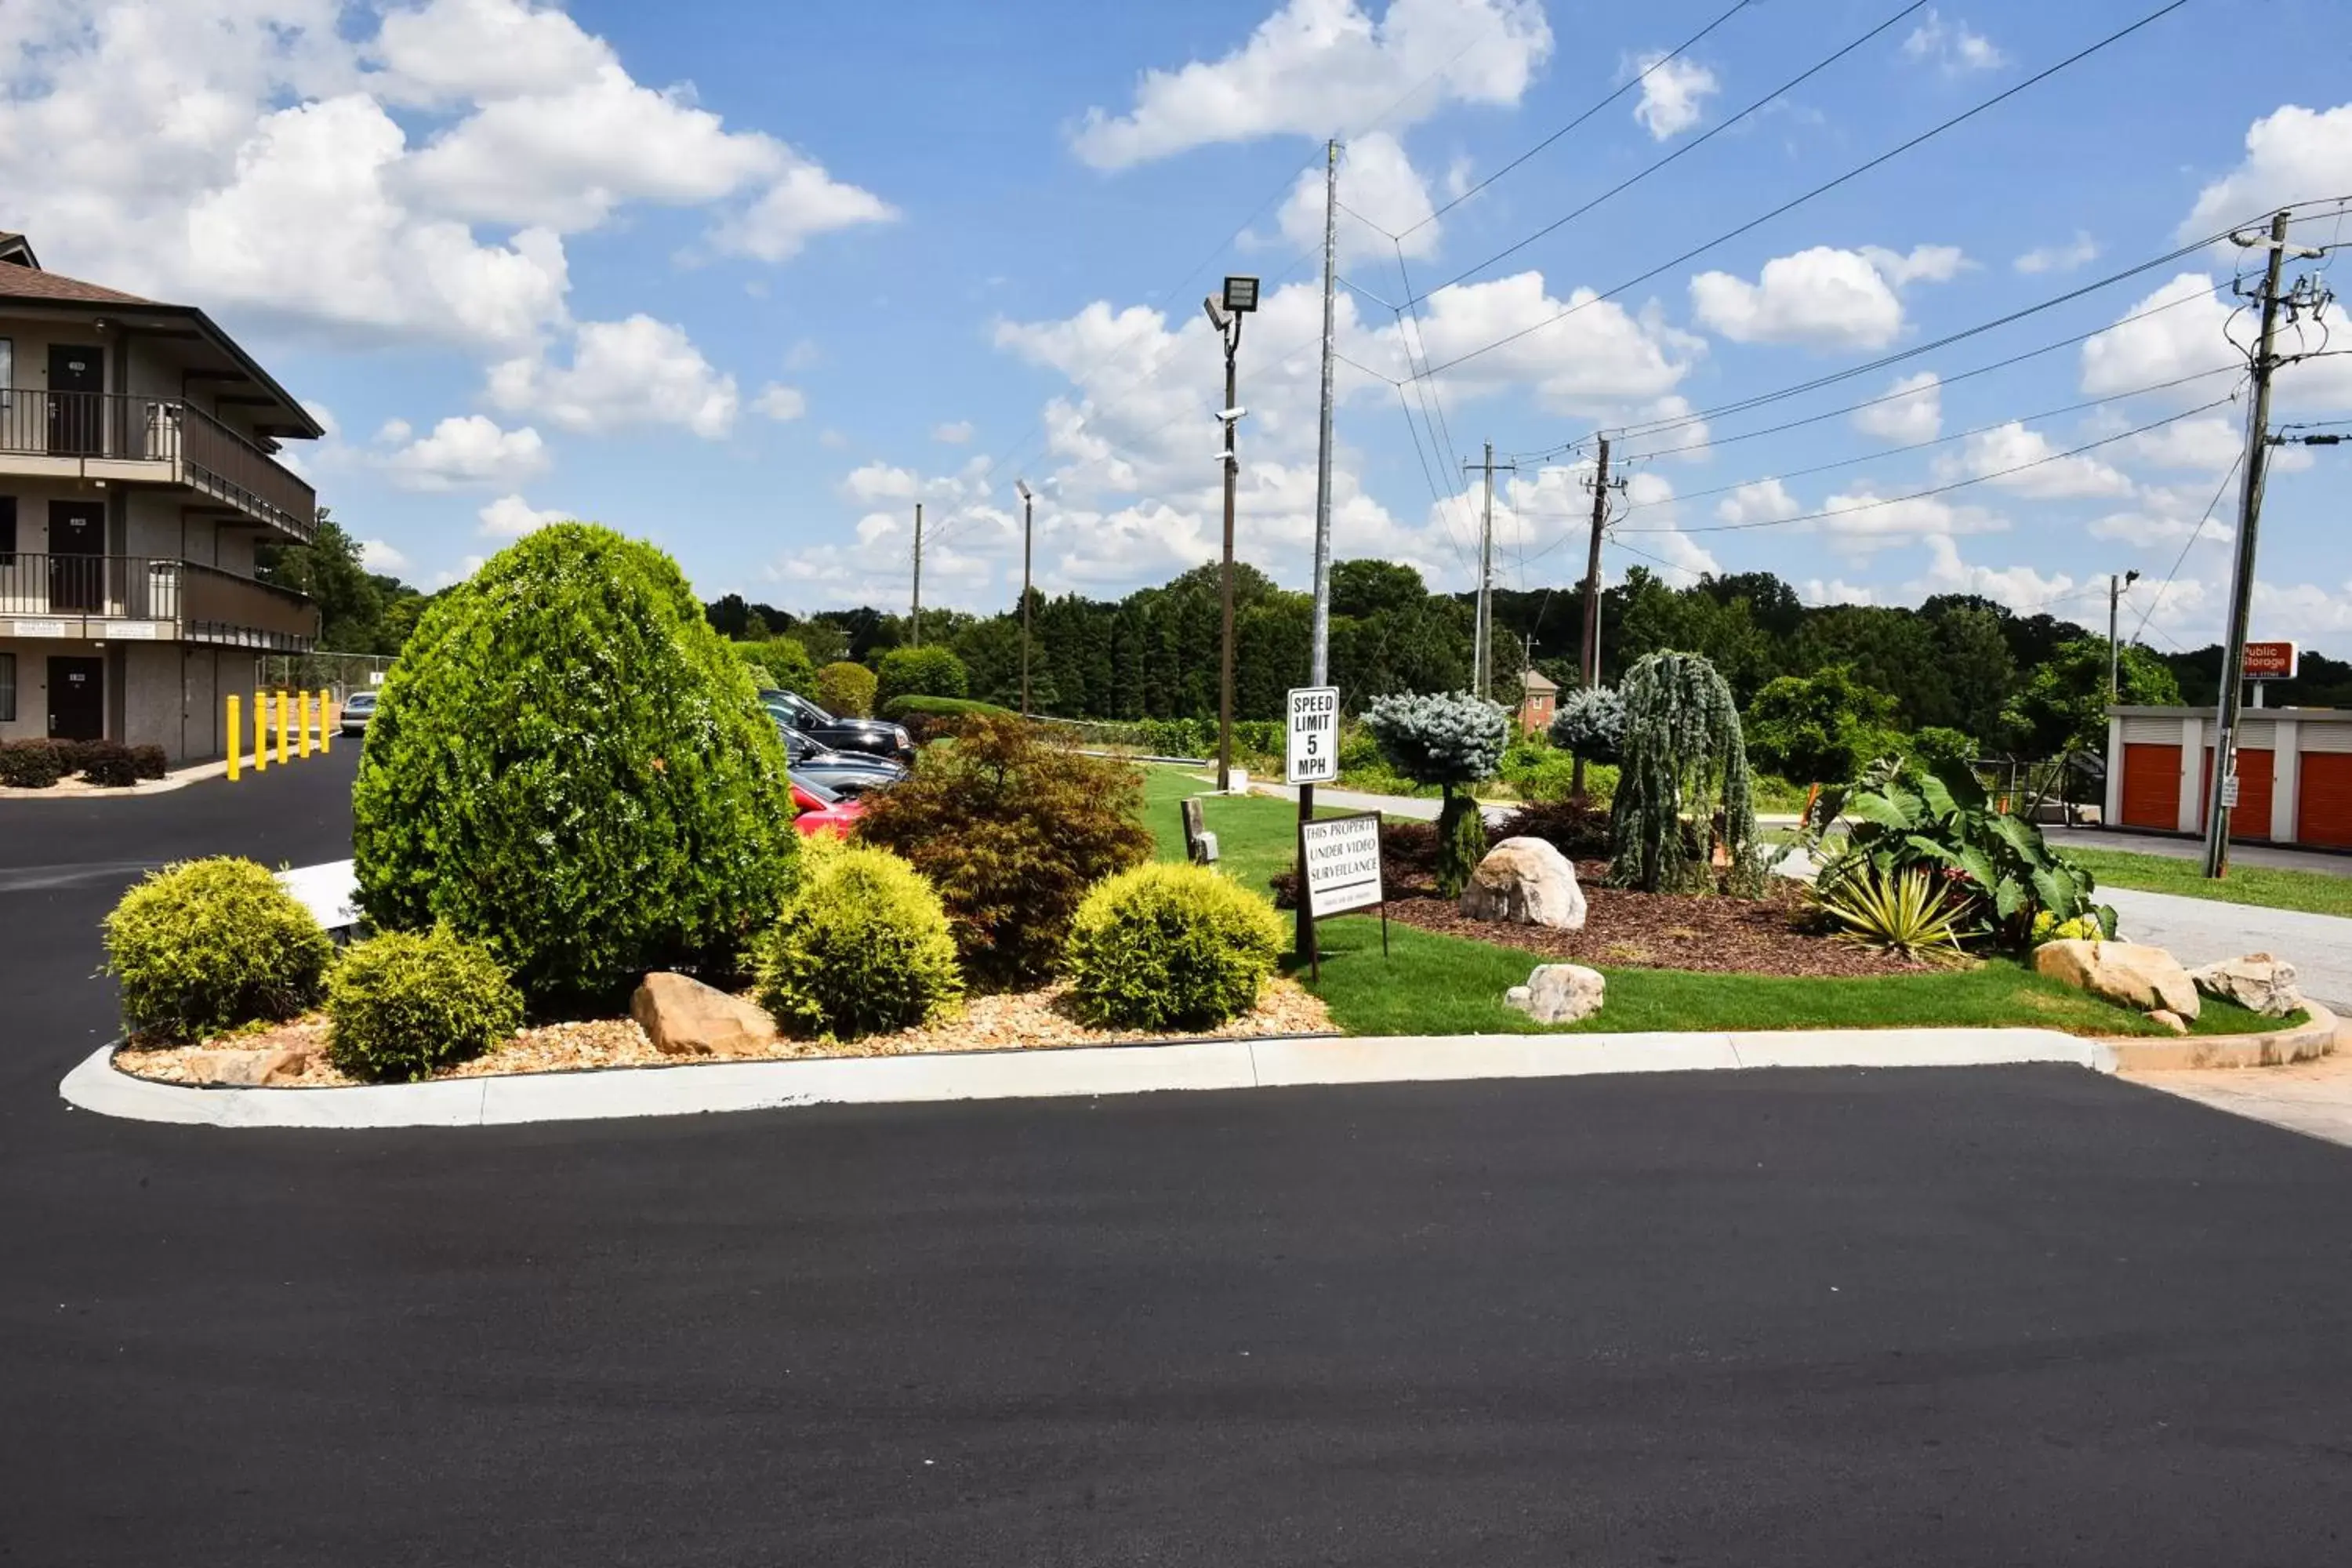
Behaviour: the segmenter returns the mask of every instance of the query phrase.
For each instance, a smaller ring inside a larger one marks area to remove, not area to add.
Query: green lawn
[[[1604,1012],[1581,1026],[1539,1026],[1500,1001],[1506,988],[1524,982],[1539,958],[1529,952],[1391,925],[1391,955],[1382,959],[1378,919],[1349,916],[1321,925],[1322,994],[1339,1027],[1350,1033],[1382,1035],[1855,1027],[2035,1026],[2094,1036],[2160,1036],[2163,1031],[2135,1013],[2109,1005],[2003,959],[1966,970],[1856,979],[1821,979],[1714,974],[1639,968],[1604,968],[1610,992]],[[1294,863],[1297,813],[1292,803],[1271,797],[1208,797],[1203,800],[1206,826],[1219,835],[1222,868],[1255,890],[1265,891],[1266,878]],[[1162,859],[1183,858],[1180,802],[1210,787],[1188,769],[1146,767],[1146,817]],[[2209,997],[2194,1028],[2199,1035],[2255,1032],[2282,1025]],[[2132,862],[2155,858],[2096,853]]]
[[[1378,920],[1349,916],[1323,924],[1321,994],[1343,1031],[1371,1035],[1853,1027],[2035,1026],[2095,1036],[2160,1036],[2165,1032],[2135,1013],[2113,1007],[2008,961],[1993,961],[1968,970],[1856,979],[1816,979],[1714,974],[1637,968],[1604,968],[1609,990],[1603,1012],[1580,1025],[1540,1026],[1500,1001],[1507,986],[1525,983],[1538,955],[1391,924],[1391,954],[1383,959]],[[2200,1035],[2258,1032],[2282,1025],[2209,997],[2193,1029]]]
[[[2090,870],[2101,885],[2174,894],[2223,902],[2352,917],[2352,874],[2340,877],[2312,871],[2243,865],[2233,866],[2227,878],[2214,882],[2202,877],[2200,861],[2102,848],[2077,848],[2070,846],[2063,852]]]

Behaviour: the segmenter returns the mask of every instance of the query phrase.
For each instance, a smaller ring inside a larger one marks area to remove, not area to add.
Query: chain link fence
[[[316,652],[299,655],[266,655],[262,660],[261,675],[264,687],[270,689],[330,690],[338,707],[354,692],[372,690],[380,685],[394,658],[390,656]]]

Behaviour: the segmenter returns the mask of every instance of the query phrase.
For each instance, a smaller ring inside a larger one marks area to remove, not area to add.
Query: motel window
[[[12,652],[0,652],[0,722],[14,722],[17,716],[16,680],[16,655]]]
[[[0,337],[0,413],[13,408],[13,340]]]

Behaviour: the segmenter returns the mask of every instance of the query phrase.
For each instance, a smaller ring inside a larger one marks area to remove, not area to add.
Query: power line
[[[2242,449],[2224,475],[2210,502],[2196,526],[2191,530],[2166,578],[2152,597],[2135,628],[2132,640],[2137,642],[2145,632],[2151,617],[2181,569],[2192,547],[2198,541],[2244,461],[2244,453]]]
[[[1484,355],[1629,290],[1838,187],[1999,105],[2146,27],[2188,4],[2189,0],[2168,0],[2168,4],[2004,90],[1736,227],[1549,317],[1431,368],[1427,374],[1434,375]]]
[[[2063,451],[2048,454],[2029,461],[1904,495],[1874,499],[1849,507],[1819,510],[1780,518],[1691,527],[1650,528],[1625,531],[1634,532],[1670,532],[1686,534],[1748,531],[1849,516],[1861,512],[1942,495],[2078,456],[2222,406],[2232,399],[2225,397]]]
[[[1867,31],[1727,119],[1717,123],[1569,213],[1464,270],[1438,288],[1451,287],[1543,238],[1686,155],[1843,58],[1923,7],[1927,0],[1913,0]]]
[[[1393,238],[1405,237],[1476,195],[1575,130],[1690,50],[1755,0],[1739,0],[1676,47],[1528,149],[1436,209]]]

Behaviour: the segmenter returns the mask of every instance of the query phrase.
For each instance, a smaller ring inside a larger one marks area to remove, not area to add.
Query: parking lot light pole
[[[1260,281],[1255,278],[1227,276],[1221,297],[1204,299],[1204,310],[1222,340],[1224,355],[1224,400],[1218,417],[1224,432],[1222,452],[1223,513],[1221,588],[1222,603],[1221,669],[1217,784],[1219,794],[1231,793],[1232,731],[1235,673],[1234,614],[1234,542],[1237,475],[1236,424],[1244,412],[1237,403],[1236,361],[1243,315],[1256,310]]]
[[[1021,714],[1025,719],[1031,715],[1030,668],[1031,664],[1032,620],[1030,601],[1034,532],[1034,493],[1023,479],[1016,479],[1015,488],[1024,504],[1024,572],[1021,602],[1022,656],[1021,669]]]

